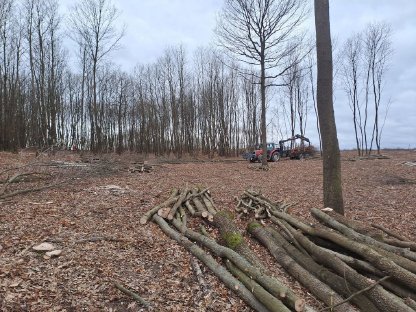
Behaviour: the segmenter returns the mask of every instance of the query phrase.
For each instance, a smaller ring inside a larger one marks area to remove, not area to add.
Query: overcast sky
[[[383,95],[385,100],[391,98],[392,102],[383,132],[382,147],[399,147],[403,148],[416,147],[416,0],[331,0],[330,4],[331,22],[331,34],[341,43],[352,34],[365,28],[368,23],[373,22],[384,21],[390,24],[393,30],[392,37],[394,53],[391,60],[390,69],[385,80],[386,86]],[[123,48],[112,55],[113,61],[129,72],[138,62],[143,64],[153,62],[161,55],[167,46],[183,44],[190,56],[196,47],[211,44],[215,38],[213,32],[216,22],[216,17],[223,4],[224,0],[115,0],[114,3],[121,12],[120,23],[126,24],[126,34],[122,41]],[[355,142],[351,118],[351,113],[343,94],[339,90],[336,94],[335,108],[338,136],[341,148],[353,148]],[[308,134],[312,139],[313,143],[317,145],[317,136],[313,127],[314,119],[310,117]],[[63,9],[68,8],[73,1],[65,0]],[[313,19],[307,24],[313,28]]]

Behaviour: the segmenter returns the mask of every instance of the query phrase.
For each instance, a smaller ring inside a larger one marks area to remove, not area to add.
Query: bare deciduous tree
[[[353,115],[354,128],[358,155],[367,154],[371,154],[374,141],[375,141],[377,152],[380,153],[383,124],[380,126],[380,112],[383,102],[381,101],[385,74],[388,66],[388,59],[392,52],[390,39],[391,33],[390,26],[384,23],[369,24],[364,31],[353,36],[347,40],[341,53],[342,64],[341,68],[341,72],[344,88],[347,94]],[[390,102],[387,103],[384,121],[387,115],[388,106]],[[369,118],[373,116],[373,121]]]
[[[361,38],[360,34],[356,34],[356,35],[348,39],[344,45],[343,52],[343,59],[341,73],[345,92],[347,93],[349,104],[353,114],[353,120],[357,151],[358,155],[361,155],[363,150],[364,134],[362,123],[360,98],[361,58],[362,49]]]
[[[98,115],[97,90],[97,72],[102,60],[106,56],[117,47],[124,33],[124,30],[118,30],[115,26],[115,22],[119,16],[119,12],[110,0],[82,0],[73,7],[70,17],[71,29],[71,37],[79,46],[84,48],[91,64],[92,78],[92,94],[91,113],[93,117],[91,120],[91,150],[102,149],[102,127],[99,123]]]
[[[263,146],[263,155],[267,155],[266,114],[266,88],[273,84],[270,80],[283,75],[292,64],[288,67],[284,61],[288,57],[298,48],[290,39],[305,17],[306,11],[305,1],[301,0],[226,0],[225,5],[220,15],[216,32],[218,36],[220,45],[234,57],[245,64],[259,68],[259,79],[261,98],[261,138]],[[263,156],[262,165],[267,168],[267,159]]]
[[[392,52],[390,37],[391,35],[391,29],[389,25],[385,23],[380,23],[376,24],[370,24],[367,28],[364,35],[364,45],[365,61],[367,69],[366,90],[366,105],[368,105],[369,93],[372,93],[374,104],[374,121],[371,139],[370,152],[371,152],[374,139],[375,141],[378,154],[380,154],[381,144],[382,125],[380,128],[380,111],[383,81],[387,68],[387,61]]]
[[[316,41],[317,57],[317,104],[322,141],[323,155],[323,183],[324,203],[325,207],[330,207],[340,214],[344,215],[344,209],[341,180],[341,170],[340,155],[333,106],[333,73],[332,52],[329,15],[329,5],[328,0],[314,0],[315,14]]]

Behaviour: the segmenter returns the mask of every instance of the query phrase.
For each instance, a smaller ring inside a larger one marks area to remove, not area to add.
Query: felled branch
[[[144,307],[149,308],[150,306],[150,304],[148,303],[141,297],[139,295],[124,287],[120,284],[116,282],[113,282],[114,286],[121,291],[131,297],[138,302],[144,306]]]

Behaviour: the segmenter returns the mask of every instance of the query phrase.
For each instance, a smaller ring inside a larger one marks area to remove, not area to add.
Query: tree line
[[[208,155],[237,155],[242,149],[261,143],[261,133],[274,130],[281,136],[298,133],[305,135],[307,118],[315,106],[313,68],[314,60],[303,42],[295,41],[266,58],[266,69],[271,69],[272,59],[283,60],[276,71],[269,71],[263,75],[266,80],[261,84],[261,74],[253,64],[242,64],[219,49],[203,46],[190,55],[182,45],[167,48],[154,63],[138,65],[126,72],[110,61],[109,56],[118,49],[124,30],[116,27],[121,14],[109,0],[79,0],[65,17],[59,14],[59,2],[55,0],[0,0],[0,150],[15,150],[30,146],[41,148],[56,146],[89,150],[96,152],[132,151],[159,155],[172,154],[179,156],[201,152]],[[295,21],[285,20],[293,29],[299,24],[306,13],[302,1],[287,0],[300,14]],[[65,48],[64,42],[69,40],[76,51],[76,67],[69,63],[69,53]],[[290,32],[277,38],[274,45],[288,41]],[[266,105],[274,107],[262,124]],[[280,10],[290,10],[281,5]]]

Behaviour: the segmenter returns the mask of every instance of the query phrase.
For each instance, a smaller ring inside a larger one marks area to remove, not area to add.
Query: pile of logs
[[[352,221],[335,213],[329,209],[311,209],[312,216],[320,222],[314,225],[307,224],[286,212],[288,205],[282,202],[274,202],[257,192],[246,190],[238,202],[237,212],[253,219],[247,226],[247,232],[268,249],[276,262],[326,306],[322,311],[373,311],[416,311],[416,243],[377,225],[371,226]],[[174,190],[166,201],[147,212],[141,219],[142,225],[151,220],[159,225],[162,231],[185,248],[203,263],[228,287],[256,311],[316,311],[272,274],[246,243],[243,233],[234,222],[232,213],[228,211],[217,211],[207,189],[190,189],[186,187],[181,190]],[[217,228],[219,235],[217,240],[205,231],[198,232],[188,227],[186,221],[187,216],[202,216],[204,221]],[[223,260],[219,263],[214,256]],[[254,219],[259,218],[262,224]]]
[[[129,172],[131,173],[135,173],[137,172],[142,173],[144,172],[149,173],[155,168],[151,165],[150,165],[142,163],[134,163],[132,167],[129,168]]]
[[[240,199],[236,198],[237,204],[235,211],[237,212],[239,217],[246,216],[250,216],[254,211],[254,219],[263,219],[270,218],[271,212],[275,210],[279,211],[286,212],[288,208],[294,205],[293,203],[286,203],[281,201],[275,202],[271,201],[260,193],[253,190],[246,190]]]
[[[273,211],[271,218],[274,226],[263,227],[255,223],[251,223],[248,228],[250,233],[263,244],[284,268],[319,299],[328,304],[328,300],[335,303],[347,300],[364,311],[414,311],[416,307],[416,262],[415,243],[409,241],[386,237],[381,231],[347,219],[327,209],[323,211],[318,209],[311,209],[311,213],[321,224],[309,225],[284,212]],[[329,299],[328,292],[333,294]]]
[[[212,199],[208,188],[201,189],[201,188],[190,188],[186,187],[180,190],[176,189],[173,190],[169,198],[146,213],[140,220],[141,224],[145,224],[156,214],[161,217],[168,220],[172,220],[176,217],[182,218],[186,218],[186,214],[188,213],[192,216],[205,218],[212,222],[212,220],[217,211],[214,203]]]

